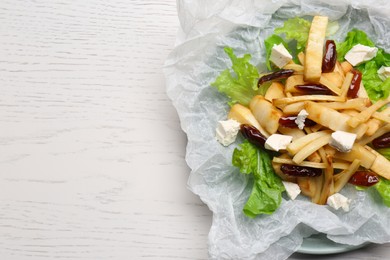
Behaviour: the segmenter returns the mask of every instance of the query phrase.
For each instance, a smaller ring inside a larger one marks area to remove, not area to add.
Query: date
[[[270,81],[284,79],[290,77],[294,72],[294,70],[288,69],[284,69],[277,71],[263,76],[259,79],[257,84],[259,88],[263,83]]]
[[[374,172],[370,171],[356,171],[352,176],[349,181],[351,184],[359,186],[369,187],[379,182],[379,178],[378,177]]]
[[[249,140],[248,141],[255,145],[260,147],[263,148],[267,138],[262,134],[261,133],[258,129],[251,125],[246,124],[242,124],[240,127],[240,131],[245,138]]]
[[[322,72],[324,73],[328,73],[333,71],[336,64],[337,58],[336,45],[334,41],[332,40],[327,40],[326,43],[325,52],[322,63]]]
[[[353,76],[350,86],[347,93],[347,97],[352,98],[356,98],[359,96],[357,95],[360,88],[362,77],[362,75],[360,71],[356,70],[352,70]]]
[[[390,147],[390,132],[389,132],[377,138],[372,141],[372,144],[375,149],[386,148]]]
[[[308,84],[300,85],[296,85],[295,88],[301,92],[305,94],[318,95],[332,95],[332,92],[325,86],[321,84],[310,83]]]
[[[317,168],[308,167],[295,165],[286,164],[282,164],[280,169],[284,174],[297,177],[314,177],[319,176],[322,174],[322,170]]]
[[[287,116],[285,117],[281,117],[279,120],[279,124],[283,126],[283,127],[292,128],[297,128],[298,126],[295,122],[295,121],[297,118],[297,116]],[[317,124],[313,121],[307,118],[306,118],[304,123],[306,127],[311,127]]]

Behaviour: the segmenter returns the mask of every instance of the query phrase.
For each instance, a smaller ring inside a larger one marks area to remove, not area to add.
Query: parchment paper
[[[303,238],[318,232],[326,233],[328,238],[336,242],[351,245],[358,245],[368,241],[376,243],[390,242],[390,209],[384,206],[375,192],[360,192],[348,185],[341,193],[352,199],[351,210],[347,213],[324,206],[315,205],[300,195],[294,202],[284,197],[281,207],[273,214],[250,219],[243,214],[242,209],[250,193],[251,184],[247,177],[240,174],[236,168],[231,165],[231,157],[236,144],[232,145],[227,148],[220,145],[215,139],[215,129],[217,121],[226,119],[228,108],[225,97],[209,86],[223,70],[232,65],[223,51],[224,46],[231,46],[239,56],[249,52],[252,56],[252,63],[257,65],[259,71],[265,71],[264,46],[263,40],[288,18],[320,14],[329,16],[330,20],[338,20],[341,29],[331,39],[342,40],[351,28],[363,29],[381,48],[390,49],[389,37],[390,19],[387,14],[390,13],[390,7],[386,1],[301,0],[265,1],[237,1],[179,0],[178,5],[178,13],[181,25],[175,48],[169,56],[164,67],[168,94],[178,112],[181,122],[181,126],[188,138],[186,160],[191,170],[188,186],[213,211],[213,221],[209,236],[209,255],[211,259],[286,259],[300,247]]]

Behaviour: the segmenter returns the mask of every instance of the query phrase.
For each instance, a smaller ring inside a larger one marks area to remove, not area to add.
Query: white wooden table
[[[207,259],[207,234],[211,224],[211,214],[198,198],[185,188],[189,170],[184,161],[186,138],[180,128],[177,115],[165,93],[165,86],[161,68],[166,57],[172,49],[179,24],[174,1],[140,0],[117,0],[113,1],[95,0],[72,1],[58,0],[1,0],[0,5],[0,172],[0,255],[2,259]],[[390,246],[371,246],[331,259],[382,259],[390,256]],[[312,259],[312,256],[295,255],[290,259]]]

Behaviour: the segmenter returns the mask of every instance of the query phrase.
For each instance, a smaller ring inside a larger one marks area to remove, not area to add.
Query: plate
[[[370,243],[366,243],[359,245],[355,246],[351,245],[341,244],[334,242],[328,239],[325,234],[316,234],[304,239],[301,248],[296,252],[306,254],[323,255],[341,253],[350,251],[358,249],[364,247]]]

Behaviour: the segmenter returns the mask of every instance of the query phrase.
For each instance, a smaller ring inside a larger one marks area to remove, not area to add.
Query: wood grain
[[[211,214],[198,198],[185,188],[189,170],[184,161],[186,139],[180,127],[177,115],[165,93],[165,86],[161,68],[166,57],[173,47],[179,24],[174,1],[117,0],[113,1],[86,0],[82,1],[48,0],[27,1],[21,0],[2,0],[0,4],[0,182],[0,256],[4,259],[207,259],[207,234],[211,224]],[[379,246],[372,249],[375,257],[382,257],[390,252],[389,247]],[[356,259],[375,259],[361,251],[351,254]],[[307,259],[297,255],[292,259]]]

